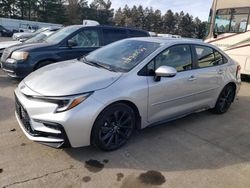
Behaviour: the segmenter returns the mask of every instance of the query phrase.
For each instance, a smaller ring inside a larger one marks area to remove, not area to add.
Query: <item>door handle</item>
[[[224,70],[220,69],[220,71],[219,69],[217,73],[221,75],[222,74],[224,73]]]
[[[198,79],[193,75],[189,77],[188,81],[193,81]]]

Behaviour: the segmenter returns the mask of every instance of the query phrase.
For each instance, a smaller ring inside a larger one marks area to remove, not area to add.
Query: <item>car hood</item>
[[[109,86],[117,80],[118,80],[122,73],[114,72],[101,68],[96,67],[89,65],[77,60],[72,60],[68,61],[60,62],[50,65],[46,66],[32,73],[22,81],[27,87],[40,95],[45,96],[63,96],[74,95],[92,91],[99,90],[105,88]]]
[[[47,43],[27,43],[23,42],[25,43],[20,43],[20,44],[9,47],[8,50],[9,51],[11,52],[19,50],[26,51],[35,50],[39,48],[40,49],[42,47],[46,47],[46,48],[54,45],[55,44]]]
[[[15,33],[14,36],[18,38],[21,38],[19,37],[23,38],[33,36],[35,35],[35,33],[27,32],[21,32],[19,33]]]
[[[8,41],[4,42],[0,42],[0,49],[4,49],[14,45],[21,44],[21,42],[17,41]]]

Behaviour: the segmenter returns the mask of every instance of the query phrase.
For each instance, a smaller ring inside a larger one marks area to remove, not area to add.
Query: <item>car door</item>
[[[194,103],[195,98],[195,94],[198,90],[196,86],[196,81],[193,76],[193,64],[190,45],[177,45],[169,48],[165,50],[156,57],[153,61],[149,63],[147,67],[149,74],[155,71],[159,67],[164,65],[173,67],[177,70],[177,74],[173,77],[161,77],[161,81],[155,81],[153,76],[147,76],[148,86],[148,121],[151,123],[158,122],[169,118],[173,118],[180,115],[187,113],[195,108]]]
[[[200,92],[196,94],[195,100],[198,102],[200,106],[211,106],[217,98],[223,84],[223,78],[227,68],[225,64],[226,62],[226,58],[225,58],[217,51],[212,48],[207,46],[197,45],[193,45],[193,49],[195,53],[196,64],[196,68],[193,72],[193,74],[196,80],[197,88],[199,88]]]
[[[100,33],[98,28],[85,28],[81,30],[80,30],[73,36],[66,41],[66,45],[65,43],[64,46],[60,47],[59,52],[60,56],[65,60],[67,60],[77,58],[83,55],[85,55],[99,48],[100,46]]]

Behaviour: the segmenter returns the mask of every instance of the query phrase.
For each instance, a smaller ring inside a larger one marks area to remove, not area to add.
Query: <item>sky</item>
[[[112,9],[113,7],[116,11],[119,7],[123,7],[127,4],[130,8],[134,5],[141,5],[144,7],[153,7],[154,9],[158,9],[162,11],[162,14],[165,14],[166,11],[170,9],[174,12],[179,12],[183,10],[186,13],[188,13],[195,17],[199,17],[202,21],[207,21],[209,13],[209,11],[212,5],[212,0],[111,0],[112,4]]]

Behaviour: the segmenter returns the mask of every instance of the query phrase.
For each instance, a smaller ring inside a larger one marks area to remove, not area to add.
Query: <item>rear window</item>
[[[110,43],[120,40],[127,38],[127,31],[124,29],[103,29],[103,35],[104,45],[110,44]]]

